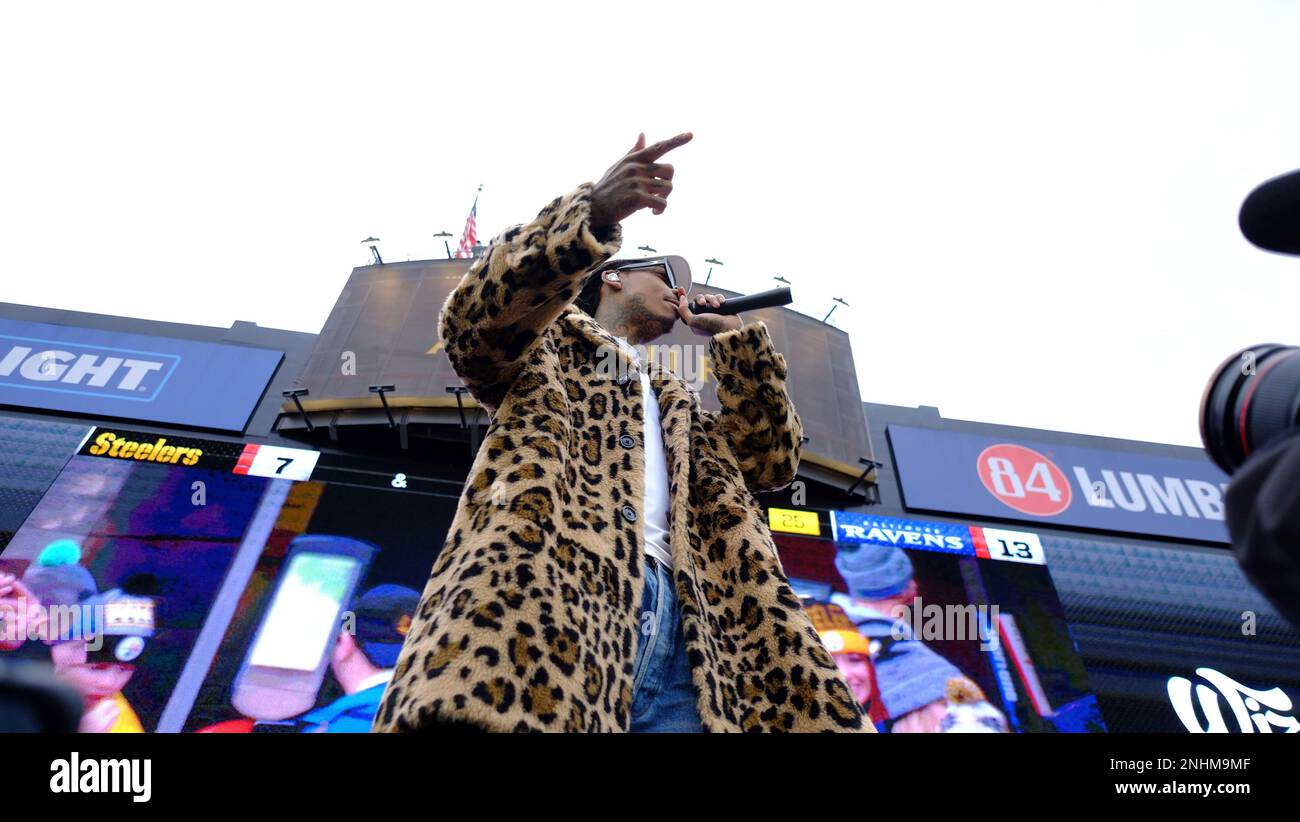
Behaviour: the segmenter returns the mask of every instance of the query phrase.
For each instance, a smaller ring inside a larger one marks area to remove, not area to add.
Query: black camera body
[[[1213,375],[1202,396],[1200,415],[1201,438],[1211,459],[1234,478],[1226,492],[1225,511],[1235,557],[1246,576],[1294,627],[1300,628],[1300,435],[1300,347],[1263,343],[1241,351],[1224,361]],[[1258,248],[1281,254],[1300,255],[1300,170],[1261,183],[1246,199],[1240,210],[1239,224],[1244,236]]]
[[[1219,366],[1203,393],[1200,415],[1201,433],[1206,450],[1215,463],[1233,478],[1225,496],[1225,513],[1235,556],[1245,576],[1294,627],[1300,628],[1300,435],[1300,348],[1267,343],[1239,351]]]
[[[1300,430],[1300,348],[1275,344],[1260,344],[1243,350],[1226,359],[1216,370],[1203,393],[1200,411],[1200,430],[1205,449],[1213,461],[1228,474],[1233,475],[1251,455]]]

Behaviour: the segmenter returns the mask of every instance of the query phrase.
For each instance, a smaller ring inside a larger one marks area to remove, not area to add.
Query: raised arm
[[[450,294],[440,314],[438,330],[454,369],[479,402],[494,410],[504,398],[532,348],[580,290],[587,274],[617,252],[622,242],[620,221],[643,207],[662,213],[671,188],[672,166],[655,162],[662,154],[692,139],[688,133],[646,147],[643,134],[630,152],[611,167],[597,184],[585,183],[546,206],[531,223],[513,227],[498,235]]]
[[[510,228],[497,236],[452,292],[441,310],[438,330],[453,368],[479,402],[494,409],[507,393],[529,351],[582,287],[583,275],[619,250],[622,232],[618,224],[601,229],[590,225],[592,184],[584,183],[571,193],[555,199],[528,224]]]

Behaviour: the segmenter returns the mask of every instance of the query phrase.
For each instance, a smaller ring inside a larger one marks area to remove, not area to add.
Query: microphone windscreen
[[[1286,254],[1300,255],[1300,171],[1296,171],[1266,181],[1251,192],[1242,204],[1239,215],[1239,226],[1246,239],[1261,249]]]

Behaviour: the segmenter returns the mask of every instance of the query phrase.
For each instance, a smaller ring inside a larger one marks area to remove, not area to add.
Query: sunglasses
[[[670,288],[680,288],[689,293],[691,286],[691,274],[690,267],[684,257],[673,255],[616,261],[606,266],[604,270],[630,271],[641,269],[660,268],[664,270],[658,274]]]

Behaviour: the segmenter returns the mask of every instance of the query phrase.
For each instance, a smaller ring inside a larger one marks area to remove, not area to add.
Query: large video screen
[[[0,655],[49,661],[57,678],[83,696],[83,732],[351,732],[368,730],[455,508],[461,485],[407,469],[291,448],[183,437],[115,427],[98,427],[68,447],[70,456],[0,555],[0,598],[25,604],[2,625]]]
[[[424,475],[418,467],[238,441],[199,439],[115,426],[44,428],[23,423],[35,460],[0,557],[0,599],[13,604],[0,632],[0,656],[43,660],[83,698],[82,730],[89,732],[311,733],[368,731],[459,497],[461,483]],[[824,642],[878,728],[891,732],[1067,732],[1105,729],[1035,534],[831,511],[770,509],[768,513],[782,563]]]
[[[1041,541],[1032,533],[823,510],[768,508],[768,515],[781,563],[820,636],[878,730],[896,733],[1102,732],[1107,729],[1049,573]]]

